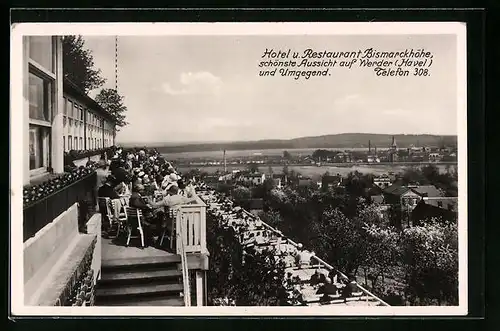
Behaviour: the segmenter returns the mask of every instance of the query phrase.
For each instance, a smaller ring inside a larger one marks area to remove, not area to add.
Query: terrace
[[[110,306],[203,306],[207,304],[207,291],[206,274],[209,269],[209,255],[206,239],[206,222],[207,212],[221,218],[226,225],[239,228],[240,242],[243,247],[254,247],[256,255],[265,250],[271,250],[287,262],[286,272],[290,277],[282,281],[289,294],[289,304],[306,306],[325,305],[357,305],[370,306],[387,304],[356,283],[356,290],[347,296],[341,293],[323,295],[317,286],[309,284],[311,277],[316,273],[338,272],[334,267],[313,255],[307,265],[297,264],[295,257],[303,251],[301,245],[286,237],[278,230],[261,221],[259,217],[239,207],[233,207],[233,202],[220,196],[202,183],[198,187],[194,202],[178,206],[178,211],[172,219],[173,231],[169,243],[152,247],[140,248],[133,242],[128,248],[120,238],[105,239],[101,237],[102,222],[100,213],[95,213],[89,201],[95,201],[94,189],[96,181],[95,169],[90,169],[76,180],[43,198],[25,206],[25,270],[29,270],[25,275],[26,303],[32,305],[67,305],[76,306],[87,305]],[[347,276],[339,273],[340,278],[335,281],[341,289],[348,281]],[[64,256],[55,261],[54,256]],[[87,203],[91,208],[84,208]]]

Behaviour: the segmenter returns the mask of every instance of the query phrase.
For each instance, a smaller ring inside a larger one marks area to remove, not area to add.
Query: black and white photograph
[[[460,23],[140,23],[100,24],[25,23],[11,26],[11,305],[13,314],[58,316],[141,315],[320,315],[324,316],[467,315],[467,183],[466,26]]]

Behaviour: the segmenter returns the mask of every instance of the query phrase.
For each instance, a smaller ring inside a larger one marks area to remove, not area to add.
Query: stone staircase
[[[184,306],[182,273],[181,264],[181,258],[178,254],[177,255],[163,256],[146,257],[123,259],[103,260],[101,268],[101,279],[98,281],[96,291],[96,306]]]

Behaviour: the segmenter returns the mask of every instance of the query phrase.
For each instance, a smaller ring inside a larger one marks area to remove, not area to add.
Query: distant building
[[[388,187],[392,184],[392,182],[391,178],[387,175],[381,175],[383,176],[374,177],[373,179],[373,183],[377,186],[383,189],[387,188]]]
[[[272,175],[272,179],[274,183],[274,184],[277,188],[281,188],[286,184],[287,180],[287,176],[284,174],[274,174]]]
[[[395,136],[392,136],[392,143],[390,147],[388,156],[389,162],[397,162],[398,160],[398,148],[396,143]]]
[[[242,174],[239,178],[239,180],[247,184],[260,185],[265,181],[266,177],[264,173],[245,173],[247,174]]]
[[[342,177],[339,175],[334,175],[336,176],[330,175],[326,175],[328,176],[323,176],[321,180],[317,183],[319,188],[320,189],[321,189],[325,186],[327,186],[329,188],[334,188],[339,187],[342,183]]]
[[[367,160],[368,163],[380,163],[380,159],[375,155],[368,155],[366,160]]]
[[[350,153],[344,152],[338,152],[334,157],[334,162],[339,163],[348,163],[352,162],[352,158]]]
[[[428,157],[429,159],[429,161],[433,162],[437,162],[441,160],[442,157],[443,156],[438,153],[430,153]]]
[[[438,198],[423,198],[417,205],[413,210],[411,216],[413,225],[420,225],[424,221],[429,220],[433,218],[439,219],[445,221],[456,221],[458,213],[457,214],[458,201],[458,197],[440,197]]]
[[[412,211],[420,201],[424,198],[435,198],[442,197],[441,193],[436,187],[432,185],[418,186],[408,186],[392,185],[383,190],[384,201],[389,204],[396,205],[400,205],[402,210],[408,211]]]
[[[301,187],[308,187],[312,185],[313,183],[312,179],[307,177],[302,177],[298,179],[298,186]]]

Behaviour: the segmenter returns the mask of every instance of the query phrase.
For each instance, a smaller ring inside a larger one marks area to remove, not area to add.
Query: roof
[[[243,175],[244,177],[255,178],[260,178],[264,175],[260,173],[254,173],[252,174],[247,174]]]
[[[442,195],[441,193],[435,186],[431,185],[421,185],[423,186],[412,187],[410,188],[419,194],[420,195],[430,197],[441,197]]]
[[[426,204],[441,208],[448,210],[457,211],[458,207],[458,198],[456,197],[440,197],[436,198],[425,198],[424,201]]]
[[[89,96],[79,87],[73,82],[69,78],[65,77],[63,85],[63,92],[69,94],[78,98],[78,100],[84,103],[93,110],[102,115],[107,119],[116,122],[116,120],[114,116],[108,112],[103,108],[93,99]]]
[[[409,188],[405,186],[396,185],[392,185],[383,190],[383,193],[386,194],[397,195],[397,196],[401,195],[405,193],[409,190]]]
[[[323,176],[322,179],[325,183],[333,183],[340,182],[342,181],[342,177],[338,176],[329,175],[327,176]]]

